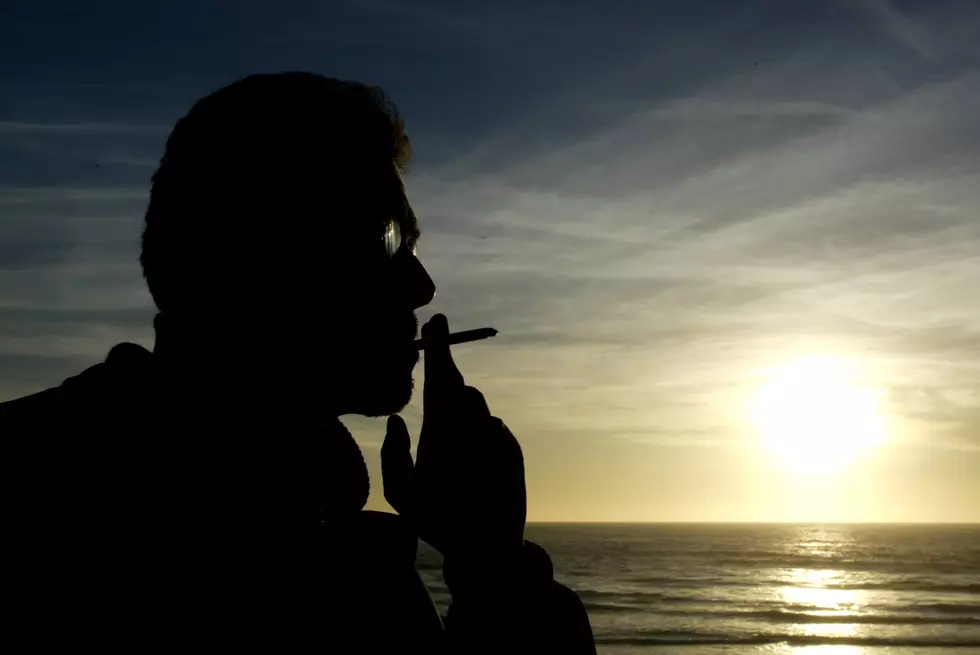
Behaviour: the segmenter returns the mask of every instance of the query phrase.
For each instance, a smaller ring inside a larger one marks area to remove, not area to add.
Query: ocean
[[[607,524],[603,525],[530,525],[525,537],[546,547],[553,560],[557,579],[575,590],[588,608],[599,654],[618,655],[650,653],[704,654],[795,653],[803,655],[896,655],[980,652],[980,526],[832,525]],[[438,555],[422,544],[416,565],[442,612],[450,598],[442,581]]]

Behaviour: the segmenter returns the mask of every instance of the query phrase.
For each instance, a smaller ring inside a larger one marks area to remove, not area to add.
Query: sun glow
[[[771,370],[753,397],[751,417],[757,432],[770,449],[779,455],[795,470],[826,471],[838,469],[882,440],[884,430],[879,408],[879,394],[876,390],[854,383],[852,366],[841,360],[825,357],[813,357]]]

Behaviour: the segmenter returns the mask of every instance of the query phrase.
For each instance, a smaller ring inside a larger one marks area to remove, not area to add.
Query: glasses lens
[[[417,243],[414,239],[410,242],[403,241],[403,238],[400,224],[397,220],[389,218],[385,220],[383,239],[385,250],[390,258],[394,257],[401,247],[406,247],[416,258],[420,257]]]
[[[386,222],[384,233],[384,247],[390,259],[395,256],[402,243],[402,238],[400,226],[396,220],[388,218]]]

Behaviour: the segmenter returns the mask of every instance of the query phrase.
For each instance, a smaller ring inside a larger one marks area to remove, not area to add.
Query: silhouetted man
[[[427,343],[424,424],[415,463],[405,423],[392,415],[382,451],[385,494],[400,515],[363,511],[370,485],[361,452],[336,417],[344,414],[391,415],[410,400],[417,354],[415,309],[430,302],[436,289],[415,253],[420,231],[401,178],[410,145],[394,107],[378,89],[303,73],[249,76],[199,101],[174,128],[153,182],[139,259],[158,312],[154,352],[126,343],[113,347],[105,361],[46,391],[0,405],[0,432],[7,447],[8,517],[7,597],[18,609],[9,618],[37,648],[91,645],[102,651],[203,650],[370,652],[595,652],[588,619],[577,596],[553,580],[549,557],[524,540],[525,488],[521,447],[476,390],[466,386],[449,353],[446,318],[437,315],[421,332]],[[453,603],[444,626],[413,568],[418,535],[440,550]]]

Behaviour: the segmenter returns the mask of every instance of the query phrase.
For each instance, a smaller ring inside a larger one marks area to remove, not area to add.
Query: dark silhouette
[[[249,76],[200,100],[172,131],[151,189],[140,260],[158,312],[154,352],[126,342],[113,347],[104,361],[48,390],[0,405],[9,508],[6,527],[8,620],[39,651],[48,646],[97,645],[100,651],[191,650],[286,652],[595,653],[588,617],[576,594],[555,582],[547,553],[524,539],[525,489],[521,447],[475,389],[466,386],[449,352],[447,320],[438,315],[422,330],[426,345],[425,419],[415,463],[405,423],[392,415],[382,453],[385,495],[400,515],[363,511],[370,485],[361,451],[336,417],[351,413],[379,416],[397,413],[410,399],[417,353],[415,309],[431,302],[436,288],[413,251],[420,230],[401,179],[410,144],[394,107],[379,89],[303,73]],[[418,535],[441,551],[453,603],[443,623],[414,569]]]

